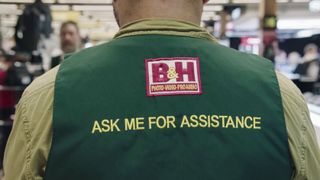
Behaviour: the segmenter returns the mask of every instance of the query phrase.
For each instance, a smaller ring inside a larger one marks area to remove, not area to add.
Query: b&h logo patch
[[[158,96],[181,95],[195,95],[202,94],[202,90],[200,72],[199,62],[199,58],[187,57],[177,57],[173,58],[145,59],[146,77],[146,82],[147,96]]]

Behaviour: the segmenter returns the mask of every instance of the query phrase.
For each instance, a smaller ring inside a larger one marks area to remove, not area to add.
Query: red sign
[[[201,80],[200,75],[199,58],[183,57],[178,57],[174,58],[167,58],[149,59],[145,59],[146,75],[147,96],[155,96],[178,95],[193,95],[202,94]]]

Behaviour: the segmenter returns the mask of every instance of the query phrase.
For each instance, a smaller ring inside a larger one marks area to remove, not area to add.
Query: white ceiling
[[[53,24],[56,34],[62,22],[69,19],[77,21],[81,28],[82,35],[88,35],[94,39],[106,39],[112,36],[118,29],[117,25],[114,18],[111,4],[112,0],[42,0],[45,2],[51,4],[52,12],[54,20]],[[12,37],[14,32],[14,27],[17,20],[17,16],[21,14],[25,3],[31,3],[35,0],[0,0],[0,19],[1,23],[0,27],[1,32],[4,37]],[[223,5],[228,4],[238,4],[247,5],[252,8],[256,9],[257,14],[258,12],[258,4],[261,0],[210,0],[208,4],[205,6],[202,20],[207,20],[211,18],[218,20],[219,16],[216,14],[223,9]],[[281,5],[285,7],[297,4],[302,5],[306,5],[308,0],[278,0]]]
[[[67,4],[111,4],[112,2],[112,0],[70,0],[43,0],[43,2],[48,3]],[[253,3],[258,3],[262,0],[210,0],[209,3],[210,4],[214,3],[215,4],[239,4],[246,3],[244,4]],[[34,2],[34,0],[0,0],[0,3],[30,3]],[[277,0],[277,1],[282,3],[285,2],[307,2],[310,0]]]

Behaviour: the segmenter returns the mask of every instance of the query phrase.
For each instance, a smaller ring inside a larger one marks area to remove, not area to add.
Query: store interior
[[[310,115],[320,143],[320,57],[319,53],[320,41],[320,0],[210,0],[204,9],[201,26],[205,28],[219,40],[220,44],[245,52],[263,56],[274,63],[275,69],[283,73],[297,85],[304,95],[309,107]],[[112,0],[4,0],[0,0],[0,123],[0,164],[1,163],[6,142],[13,124],[15,108],[24,90],[33,80],[52,68],[52,58],[63,56],[60,40],[60,26],[67,21],[73,21],[78,24],[80,32],[82,48],[89,48],[110,41],[119,29],[113,14]],[[28,14],[28,8],[31,13],[38,8],[42,9],[37,17],[42,29],[34,34],[36,38],[29,34],[27,38],[25,32],[29,30],[33,32],[21,19]],[[315,64],[310,73],[308,68]],[[28,41],[28,47],[23,45]]]

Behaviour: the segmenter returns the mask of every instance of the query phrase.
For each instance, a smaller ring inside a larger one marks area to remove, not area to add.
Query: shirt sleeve
[[[5,180],[38,180],[43,179],[52,139],[52,109],[54,89],[54,80],[57,72],[57,68],[42,76],[35,80],[25,91],[17,107],[13,128],[12,130],[6,147],[4,163],[4,172]]]
[[[26,117],[26,114],[24,113],[26,105],[23,101],[23,97],[18,104],[16,113],[15,118],[18,121],[15,121],[14,125],[7,143],[4,160],[4,164],[5,178],[7,180],[19,179],[23,180],[25,179],[29,179],[31,178],[27,178],[28,174],[25,174],[27,168],[26,165],[28,160],[27,155],[28,137],[27,133],[24,128],[23,122]]]
[[[320,176],[320,155],[319,146],[317,142],[315,130],[311,121],[309,111],[306,103],[303,96],[298,88],[294,85],[292,81],[288,80],[283,74],[277,73],[279,83],[281,92],[288,136],[289,145],[294,165],[295,171],[293,178],[295,180],[318,180]]]

